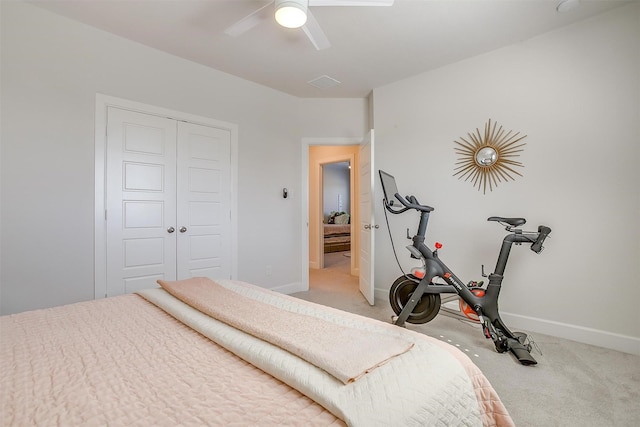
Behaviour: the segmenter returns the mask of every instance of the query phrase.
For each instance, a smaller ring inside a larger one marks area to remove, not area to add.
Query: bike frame
[[[473,287],[467,286],[440,259],[438,255],[439,244],[433,252],[424,242],[430,212],[434,210],[432,207],[420,204],[414,196],[409,196],[405,199],[398,192],[394,177],[381,170],[379,172],[384,194],[385,210],[397,215],[413,209],[421,213],[417,234],[413,238],[413,244],[406,247],[413,257],[424,261],[425,273],[421,279],[406,275],[404,276],[418,285],[406,296],[410,300],[402,303],[402,308],[392,302],[395,311],[398,316],[393,323],[402,327],[410,317],[423,296],[428,294],[431,301],[441,301],[439,294],[456,294],[476,312],[486,338],[491,338],[498,352],[511,351],[522,365],[536,365],[536,361],[530,354],[531,344],[526,342],[528,338],[526,334],[519,332],[513,333],[506,326],[500,317],[498,309],[498,300],[507,263],[513,244],[531,243],[531,250],[539,254],[542,250],[544,241],[551,231],[549,227],[540,224],[537,232],[524,232],[516,227],[527,223],[524,218],[489,217],[488,221],[495,221],[506,225],[506,229],[509,233],[503,240],[494,272],[488,276],[489,282],[482,296],[474,294]],[[435,277],[441,277],[447,284],[432,283]],[[395,209],[394,198],[403,206]],[[390,295],[397,290],[395,283],[390,290]],[[438,311],[433,311],[434,317]]]
[[[513,230],[504,238],[494,272],[489,275],[489,283],[483,296],[476,296],[453,272],[439,257],[437,250],[433,251],[424,243],[429,216],[429,212],[421,212],[421,216],[417,234],[413,238],[413,245],[407,247],[413,256],[423,260],[425,267],[425,274],[418,284],[411,298],[403,308],[394,324],[402,326],[413,311],[423,294],[450,293],[455,293],[477,312],[482,321],[482,316],[486,316],[495,327],[499,327],[510,338],[517,338],[503,323],[498,312],[498,299],[507,262],[513,244],[528,243],[533,243],[538,239],[539,233],[531,232],[523,232],[517,229]],[[431,281],[436,277],[441,277],[448,285],[435,284]]]

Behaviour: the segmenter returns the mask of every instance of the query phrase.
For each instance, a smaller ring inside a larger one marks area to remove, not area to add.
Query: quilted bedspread
[[[186,304],[211,317],[246,333],[283,349],[325,371],[346,384],[352,382],[395,357],[411,349],[415,343],[396,334],[381,334],[371,330],[356,329],[309,315],[288,310],[247,297],[224,287],[209,278],[195,277],[179,281],[171,281],[157,280],[163,289]]]
[[[403,337],[416,343],[412,348],[348,385],[290,353],[220,322],[187,305],[160,289],[144,291],[144,299],[137,295],[128,295],[0,317],[0,425],[7,426],[130,426],[197,426],[208,425],[269,426],[284,425],[329,426],[347,425],[362,426],[513,426],[511,419],[488,381],[462,352],[440,341],[394,326],[275,293],[239,282],[221,281],[222,286],[248,298],[352,328]]]
[[[144,291],[143,296],[169,312],[177,318],[257,366],[318,402],[349,425],[362,426],[436,426],[514,425],[492,387],[474,364],[458,349],[426,336],[398,327],[279,294],[240,282],[218,280],[219,284],[241,295],[297,313],[301,313],[360,330],[405,337],[416,344],[411,350],[398,356],[352,383],[346,385],[315,366],[277,347],[215,320],[192,308],[160,289]]]
[[[125,295],[111,298],[0,317],[0,427],[53,426],[67,427],[106,426],[172,427],[177,426],[344,426],[343,422],[312,400],[216,344],[137,295]]]

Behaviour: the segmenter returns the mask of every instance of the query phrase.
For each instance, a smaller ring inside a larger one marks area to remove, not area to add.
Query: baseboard
[[[374,292],[374,297],[376,301],[377,304],[378,300],[382,300],[382,303],[387,304],[389,304],[389,290],[380,289],[375,287]]]
[[[308,290],[303,288],[303,284],[300,282],[295,282],[293,283],[287,284],[275,287],[270,289],[276,292],[286,294],[290,294]]]
[[[632,354],[640,355],[640,338],[579,326],[564,323],[536,318],[510,313],[501,312],[501,316],[510,329],[523,329],[527,331],[540,333],[561,338],[615,350]]]
[[[537,318],[510,313],[501,312],[501,316],[510,329],[522,329],[526,331],[539,333],[570,340],[632,354],[640,355],[640,338],[579,326]],[[375,289],[375,296],[376,300],[384,304],[388,304],[388,290],[380,289]]]

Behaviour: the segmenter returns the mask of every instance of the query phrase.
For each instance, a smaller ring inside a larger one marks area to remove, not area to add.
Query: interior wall
[[[321,102],[306,101],[173,56],[68,19],[23,2],[0,2],[1,24],[1,178],[0,313],[4,314],[94,299],[93,231],[94,217],[94,117],[97,93],[237,124],[239,129],[238,174],[238,278],[268,288],[297,287],[300,283],[302,211],[301,191],[301,139],[303,135],[324,136],[361,135],[366,115],[366,100],[325,100]],[[288,187],[292,196],[286,199],[282,197],[282,187]],[[305,115],[305,109],[315,116],[311,119]],[[318,131],[324,127],[330,135]]]
[[[343,212],[350,213],[351,210],[350,201],[351,196],[350,191],[350,170],[348,162],[337,162],[337,163],[324,164],[322,173],[323,179],[322,187],[323,191],[323,220],[325,224],[332,212]]]
[[[640,291],[634,278],[640,277],[640,194],[637,187],[640,182],[640,32],[640,5],[636,3],[553,32],[374,90],[374,111],[376,127],[376,166],[396,176],[400,193],[416,195],[421,202],[433,206],[426,243],[443,242],[440,256],[463,280],[479,280],[482,263],[492,272],[504,230],[485,219],[492,215],[527,218],[525,229],[535,229],[542,223],[554,229],[541,256],[535,255],[527,246],[513,247],[499,304],[513,326],[640,353],[640,312],[637,307]],[[453,142],[478,128],[482,132],[488,119],[496,121],[506,129],[526,135],[524,150],[517,159],[525,164],[515,181],[501,182],[494,191],[480,192],[469,182],[453,176],[456,157]],[[393,259],[386,229],[376,233],[376,288],[382,295],[400,272]],[[403,241],[406,227],[417,228],[416,214],[390,217],[391,228],[398,243]],[[386,228],[381,207],[376,213],[377,223]],[[404,265],[412,265],[407,252],[399,248]],[[382,200],[380,182],[376,182],[376,200]]]
[[[306,98],[300,100],[300,112],[299,123],[304,137],[317,138],[355,138],[362,139],[370,129],[369,106],[368,99],[364,98]]]

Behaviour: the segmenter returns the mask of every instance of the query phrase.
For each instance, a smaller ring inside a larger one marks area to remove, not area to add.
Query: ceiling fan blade
[[[273,7],[274,1],[272,1],[247,16],[224,30],[225,34],[236,37],[246,32],[260,23],[270,15],[273,11]]]
[[[332,46],[330,42],[329,44],[329,40],[320,27],[317,20],[316,22],[316,17],[312,14],[310,10],[307,10],[307,22],[303,25],[302,29],[316,49],[319,50],[325,49]]]
[[[321,28],[319,24],[309,9],[307,12],[307,20],[305,24],[302,28],[305,33],[311,42],[317,50],[322,50],[330,47],[331,45],[323,30]]]
[[[395,0],[309,0],[309,6],[392,6]]]

